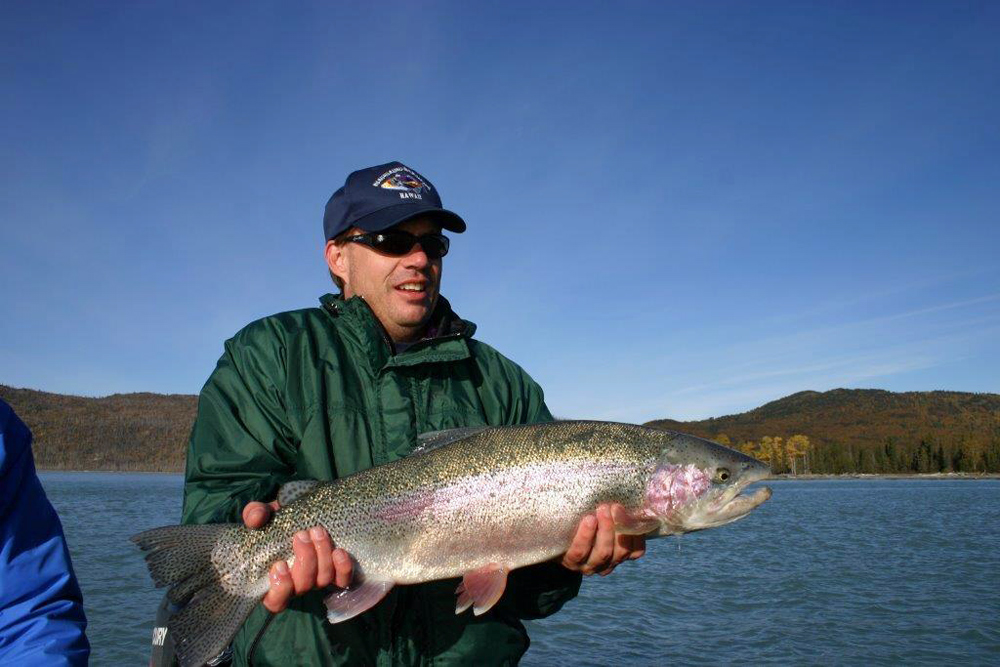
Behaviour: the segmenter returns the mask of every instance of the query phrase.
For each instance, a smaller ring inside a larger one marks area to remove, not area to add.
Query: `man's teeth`
[[[415,291],[420,292],[424,291],[424,286],[419,284],[404,284],[399,286],[399,289],[410,291]]]

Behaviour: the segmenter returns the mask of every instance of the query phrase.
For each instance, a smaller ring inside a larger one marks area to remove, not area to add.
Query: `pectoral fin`
[[[619,505],[612,506],[612,518],[614,522],[615,529],[618,533],[632,535],[644,535],[660,527],[660,520],[637,513],[630,512]]]
[[[491,563],[483,567],[469,572],[464,575],[463,580],[456,590],[458,597],[456,607],[456,614],[460,614],[471,606],[476,616],[483,614],[491,608],[501,598],[506,586],[509,569],[497,563]]]
[[[345,621],[366,611],[380,602],[395,584],[390,581],[366,580],[352,584],[349,588],[337,590],[323,599],[328,610],[327,618],[330,623],[337,623]]]

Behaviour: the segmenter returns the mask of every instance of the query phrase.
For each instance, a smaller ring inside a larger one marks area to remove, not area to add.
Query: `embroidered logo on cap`
[[[406,167],[400,166],[383,173],[372,185],[376,187],[397,191],[401,199],[422,199],[424,190],[430,191],[430,186],[414,172]]]

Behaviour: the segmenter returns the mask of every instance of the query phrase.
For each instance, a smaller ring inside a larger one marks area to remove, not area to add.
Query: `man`
[[[31,433],[6,402],[0,400],[0,665],[35,665],[86,666],[90,650],[85,631],[86,625],[81,592],[74,573],[59,518],[47,498],[35,471],[31,447]]]
[[[521,368],[472,336],[476,326],[459,318],[440,294],[442,260],[450,245],[442,230],[460,234],[467,226],[460,216],[443,208],[438,192],[426,178],[399,162],[354,171],[328,201],[324,218],[326,262],[342,295],[322,297],[322,307],[283,313],[252,323],[226,343],[224,355],[202,391],[188,453],[183,522],[200,523],[242,520],[252,529],[265,525],[274,510],[277,487],[290,479],[333,479],[408,455],[419,433],[465,426],[529,423],[552,420],[539,387]],[[271,589],[234,639],[232,656],[237,664],[514,664],[529,646],[522,620],[550,615],[578,592],[581,574],[608,573],[620,562],[643,554],[643,540],[615,534],[608,507],[583,520],[571,548],[561,560],[514,571],[502,600],[483,616],[454,613],[456,580],[397,587],[370,611],[336,626],[325,622],[324,586],[348,586],[354,573],[350,555],[336,547],[321,526],[298,534],[293,541],[294,565],[278,562],[271,569]]]

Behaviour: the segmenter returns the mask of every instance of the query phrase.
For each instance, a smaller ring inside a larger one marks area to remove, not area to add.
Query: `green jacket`
[[[475,326],[456,317],[442,297],[431,321],[431,336],[398,354],[367,304],[357,297],[346,301],[328,294],[321,299],[322,307],[282,313],[251,323],[225,344],[225,351],[199,396],[198,413],[188,449],[183,514],[184,523],[237,522],[246,502],[273,500],[280,485],[292,479],[330,480],[407,456],[420,433],[464,426],[517,424],[552,420],[539,387],[521,368],[473,337]],[[288,610],[273,616],[259,605],[233,640],[234,664],[328,665],[339,664],[390,665],[515,664],[530,643],[521,620],[551,615],[579,591],[580,577],[551,562],[513,571],[501,602],[481,617],[454,614],[456,579],[395,588],[374,609],[336,626],[326,622],[322,591],[295,598]]]

